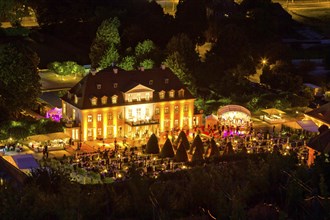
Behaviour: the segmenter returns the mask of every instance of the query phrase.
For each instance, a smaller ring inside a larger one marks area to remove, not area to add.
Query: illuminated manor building
[[[82,141],[120,137],[142,137],[152,133],[160,134],[163,132],[181,129],[188,129],[200,124],[201,120],[201,115],[194,115],[194,98],[171,70],[163,66],[160,68],[156,68],[148,70],[143,69],[130,71],[126,71],[116,67],[111,67],[97,72],[93,72],[89,74],[67,92],[62,98],[62,113],[73,126],[66,129],[73,139]]]

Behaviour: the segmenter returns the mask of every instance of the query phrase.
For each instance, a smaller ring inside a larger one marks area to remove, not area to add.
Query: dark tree
[[[200,137],[200,135],[196,135],[195,139],[194,139],[190,149],[190,152],[193,153],[195,151],[197,151],[200,152],[203,156],[204,152],[204,148],[203,143]]]
[[[159,149],[158,140],[155,134],[153,133],[150,137],[147,143],[146,148],[146,153],[149,154],[157,154],[159,153]]]
[[[175,18],[177,23],[178,23],[178,27],[180,31],[186,33],[195,43],[204,41],[203,34],[207,27],[206,11],[206,7],[205,2],[207,1],[193,0],[180,0],[178,6],[177,4],[177,9]]]
[[[0,73],[0,108],[5,112],[9,112],[12,117],[17,118],[23,109],[27,109],[33,106],[35,101],[40,96],[40,78],[38,74],[37,67],[39,59],[35,53],[31,51],[22,43],[17,42],[14,44],[12,43],[0,45],[0,64],[1,68]]]
[[[212,138],[210,142],[210,148],[211,148],[209,156],[211,158],[218,158],[220,157],[220,153],[219,149],[216,144],[215,140]]]
[[[179,162],[187,162],[188,160],[188,156],[185,148],[182,142],[179,145],[178,150],[177,148],[176,154],[174,160],[174,161]]]
[[[177,147],[180,143],[181,141],[186,150],[189,150],[190,149],[190,145],[185,132],[182,129],[179,134],[177,139],[175,140],[175,144]]]
[[[174,156],[174,152],[172,144],[170,140],[168,139],[167,139],[164,144],[162,150],[161,148],[160,157],[163,158],[168,158],[166,157],[173,158]]]

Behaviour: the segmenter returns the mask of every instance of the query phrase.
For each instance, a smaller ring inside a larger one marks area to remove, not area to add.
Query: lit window
[[[131,94],[128,94],[128,102],[132,102],[132,99]]]
[[[167,128],[169,127],[169,120],[167,118],[164,122],[164,127]]]
[[[112,96],[112,103],[115,104],[117,103],[117,99],[118,97],[119,96],[116,95]]]
[[[110,113],[108,115],[108,120],[112,120],[113,119],[113,115],[114,114]]]
[[[174,90],[170,90],[172,91],[169,91],[169,96],[170,98],[174,98],[175,91]]]
[[[188,112],[188,105],[184,105],[184,112]]]
[[[99,128],[97,130],[97,135],[100,136],[102,135],[102,130],[103,129]]]
[[[169,79],[167,77],[165,80],[165,84],[168,84],[169,83]]]
[[[101,84],[97,84],[97,89],[100,90],[101,88]]]
[[[189,118],[185,117],[183,119],[183,125],[186,126],[188,125],[188,119]]]
[[[165,97],[165,91],[161,91],[160,93],[159,91],[159,95],[160,99],[164,99]]]
[[[155,115],[159,115],[160,113],[160,111],[159,107],[156,107],[155,110]]]
[[[139,120],[141,116],[141,108],[137,108],[136,111],[136,113]]]
[[[92,137],[93,131],[92,133],[92,128],[88,128],[87,131],[87,135],[88,137]]]
[[[169,107],[167,105],[164,110],[164,113],[167,114],[169,113]]]
[[[122,119],[123,117],[122,118],[122,113],[121,111],[118,115],[118,119]]]
[[[175,105],[177,106],[174,106],[174,112],[177,113],[179,112],[179,106]]]
[[[103,96],[101,99],[101,102],[103,105],[107,104],[108,97],[107,96]]]
[[[149,101],[150,99],[150,93],[146,93],[146,101]]]
[[[153,85],[153,80],[149,80],[149,85]]]
[[[182,98],[184,97],[184,89],[180,89],[182,90],[179,90],[178,95],[181,99]]]
[[[72,120],[75,120],[76,112],[76,110],[74,109],[72,109]]]
[[[128,109],[128,118],[132,118],[132,109]]]
[[[141,101],[141,95],[139,94],[137,94],[137,101]]]
[[[76,94],[74,97],[74,103],[77,104],[78,102],[78,98]]]
[[[118,83],[114,83],[113,85],[115,89],[116,88],[118,87]]]
[[[91,100],[91,102],[92,106],[96,106],[97,104],[97,97],[93,97]]]
[[[64,103],[61,105],[63,105],[62,110],[63,108],[62,112],[63,110],[63,114],[66,114],[66,106],[67,108],[66,103],[62,102]]]
[[[93,119],[92,115],[88,115],[87,122],[92,122],[93,120]]]
[[[97,117],[97,121],[100,122],[102,121],[102,114],[98,114]]]
[[[148,118],[149,116],[149,108],[146,108],[146,113],[145,114]]]
[[[177,127],[179,126],[179,121],[176,119],[174,122],[174,126]]]

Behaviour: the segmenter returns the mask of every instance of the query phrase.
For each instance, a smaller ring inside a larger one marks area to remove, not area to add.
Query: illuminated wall
[[[186,123],[189,128],[192,128],[194,113],[194,99],[182,100],[166,101],[158,103],[138,104],[115,107],[109,107],[81,110],[80,110],[67,103],[65,104],[66,108],[67,117],[72,118],[73,109],[77,110],[76,111],[75,121],[77,125],[81,125],[81,141],[94,140],[98,138],[112,138],[127,135],[134,135],[135,132],[142,132],[141,129],[143,129],[151,132],[156,131],[162,132],[166,130],[170,130],[174,128],[183,128]],[[138,127],[131,127],[130,122],[137,122],[138,120],[147,122],[150,120],[154,120],[159,121],[159,124],[149,125]],[[78,140],[78,130],[72,130],[71,135]],[[158,114],[154,114],[157,107],[159,110]],[[168,109],[168,113],[165,113],[166,106]],[[164,126],[168,124],[168,128]]]

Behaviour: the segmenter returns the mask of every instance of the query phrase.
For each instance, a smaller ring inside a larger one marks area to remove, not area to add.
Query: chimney
[[[118,68],[113,68],[114,75],[115,74],[119,73],[118,72]]]
[[[166,68],[165,64],[161,64],[161,69],[163,70],[167,69]]]
[[[97,72],[95,68],[91,68],[90,71],[90,73],[94,76],[95,76]]]

